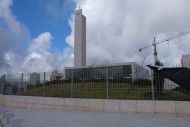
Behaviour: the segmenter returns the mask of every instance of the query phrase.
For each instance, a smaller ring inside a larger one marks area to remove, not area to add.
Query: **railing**
[[[30,96],[58,97],[63,98],[86,98],[107,99],[117,99],[140,100],[171,100],[188,101],[190,98],[189,91],[179,86],[168,79],[164,78],[159,75],[153,75],[152,71],[146,68],[146,72],[143,76],[139,69],[140,68],[134,68],[135,70],[131,71],[127,71],[132,73],[127,76],[123,74],[122,70],[116,70],[112,69],[112,73],[106,68],[104,73],[96,72],[102,76],[97,77],[88,71],[83,72],[82,76],[74,74],[76,70],[72,70],[70,77],[65,78],[60,76],[62,74],[54,73],[49,73],[45,72],[41,73],[33,73],[11,74],[6,74],[1,77],[0,82],[0,89],[3,94],[7,94]],[[112,74],[110,77],[110,72]]]

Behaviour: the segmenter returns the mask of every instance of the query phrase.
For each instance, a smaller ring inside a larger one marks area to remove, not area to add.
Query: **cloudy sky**
[[[83,10],[83,14],[87,17],[87,64],[89,65],[96,60],[96,64],[110,63],[135,62],[141,65],[144,65],[153,63],[153,48],[148,48],[139,53],[138,49],[147,45],[151,45],[155,36],[158,41],[184,31],[190,30],[190,7],[190,1],[188,0],[135,0],[0,0],[0,67],[1,73],[30,72],[38,71],[39,72],[50,71],[56,68],[62,71],[64,67],[73,66],[73,42],[74,10],[80,6]],[[157,46],[159,59],[164,63],[171,64],[179,63],[182,54],[190,54],[190,34],[171,40],[167,43],[164,43]]]

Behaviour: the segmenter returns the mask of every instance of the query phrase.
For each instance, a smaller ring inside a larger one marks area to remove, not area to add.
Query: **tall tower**
[[[82,9],[79,8],[79,9],[75,11],[75,18],[74,35],[74,67],[77,67],[86,66],[86,18],[82,13]]]

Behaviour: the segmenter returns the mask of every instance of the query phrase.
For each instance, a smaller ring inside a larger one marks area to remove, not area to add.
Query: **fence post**
[[[45,82],[46,76],[44,71],[44,78],[43,91],[43,97],[45,97]]]
[[[23,90],[23,72],[21,75],[21,85],[20,90],[20,94],[22,94]]]
[[[154,79],[153,75],[154,77],[153,72],[151,69],[151,83],[152,95],[152,100],[155,100],[154,95],[154,91],[153,80]]]
[[[3,82],[2,91],[3,96],[5,93],[5,88],[6,78],[6,74],[4,74]]]
[[[108,77],[108,68],[106,68],[106,89],[107,99],[109,99],[109,90]]]
[[[72,69],[71,76],[71,98],[73,98],[73,71]]]

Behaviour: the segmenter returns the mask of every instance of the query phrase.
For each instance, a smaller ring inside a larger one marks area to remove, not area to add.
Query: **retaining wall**
[[[0,102],[6,106],[10,107],[21,108],[38,108],[36,109],[43,108],[49,109],[53,108],[56,109],[73,110],[77,110],[98,111],[103,111],[116,112],[137,113],[162,113],[183,114],[190,114],[190,102],[186,101],[162,101],[142,100],[114,100],[108,99],[110,100],[104,99],[83,99],[67,98],[63,98],[43,97],[23,96],[22,96],[1,95],[0,96]]]

